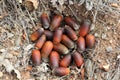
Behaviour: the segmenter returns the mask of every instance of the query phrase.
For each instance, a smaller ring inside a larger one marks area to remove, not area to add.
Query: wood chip
[[[32,66],[28,66],[25,68],[29,71],[32,71],[33,67],[32,69]]]
[[[38,0],[26,0],[23,2],[23,6],[24,4],[25,6],[29,11],[33,11],[33,10],[38,8],[39,3]]]
[[[118,4],[116,3],[112,3],[111,6],[117,8],[118,8]]]
[[[2,74],[4,73],[0,72],[0,78],[4,75]]]
[[[109,71],[110,67],[110,65],[108,64],[104,64],[106,65],[99,65],[101,66],[99,67],[105,71]]]

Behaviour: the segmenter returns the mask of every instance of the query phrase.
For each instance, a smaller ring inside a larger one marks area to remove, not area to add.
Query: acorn
[[[43,58],[48,58],[48,57],[51,52],[53,48],[53,43],[50,41],[46,41],[43,46],[41,52],[42,59]]]
[[[74,48],[74,43],[68,36],[63,34],[62,37],[62,38],[61,42],[67,47],[71,49]]]
[[[88,34],[85,39],[86,42],[86,46],[89,48],[93,48],[95,43],[95,38],[92,34]]]
[[[66,25],[65,28],[65,30],[70,39],[72,39],[74,41],[78,39],[78,38],[75,31],[70,27]]]
[[[71,18],[72,17],[67,16],[66,18],[65,16],[65,21],[69,26],[75,30],[78,30],[79,29],[79,25],[75,22],[76,21]]]
[[[68,54],[69,52],[68,48],[62,44],[60,43],[58,44],[54,44],[53,49],[58,52],[62,54]]]
[[[48,40],[52,40],[53,38],[53,32],[48,30],[45,30],[44,33],[46,36],[47,41]]]
[[[44,30],[43,28],[39,28],[39,29],[32,33],[30,36],[31,41],[37,41],[35,40],[39,39],[39,37],[43,34]]]
[[[73,59],[77,67],[81,67],[81,66],[84,62],[82,55],[78,52],[76,51],[74,51],[72,55],[73,57]]]
[[[59,67],[59,65],[60,55],[57,53],[59,52],[53,51],[50,53],[50,64],[52,68]]]
[[[61,58],[60,65],[62,67],[68,67],[70,65],[72,57],[71,58],[71,54],[69,54],[64,57],[63,58],[62,60]]]
[[[32,55],[31,56],[33,64],[38,65],[41,63],[41,55],[39,50],[35,49],[36,50],[32,50]]]
[[[41,49],[46,40],[46,35],[43,34],[39,39],[35,45],[35,47],[38,47],[36,48]]]
[[[85,39],[84,38],[80,36],[77,41],[77,47],[80,52],[81,50],[84,51],[85,49]]]
[[[58,44],[56,43],[60,43],[62,37],[63,29],[64,28],[57,28],[54,33],[53,42],[53,43]]]
[[[69,74],[70,73],[70,69],[69,68],[59,67],[57,68],[55,68],[54,73],[55,75],[60,76],[64,76]]]
[[[83,37],[87,35],[89,31],[90,27],[91,24],[89,20],[84,20],[82,24],[79,29],[79,35]]]
[[[46,13],[42,13],[41,18],[41,20],[43,28],[47,29],[47,27],[48,29],[50,25],[48,15]]]
[[[62,15],[55,15],[53,19],[52,20],[50,27],[50,30],[53,31],[58,27],[60,26],[62,19],[63,18]]]

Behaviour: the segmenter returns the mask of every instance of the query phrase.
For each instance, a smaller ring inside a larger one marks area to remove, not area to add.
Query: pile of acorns
[[[81,51],[83,52],[87,49],[85,48],[92,48],[94,47],[95,39],[93,35],[89,34],[88,33],[91,25],[89,20],[85,20],[81,23],[80,27],[71,16],[66,16],[63,20],[63,16],[58,14],[54,16],[51,22],[51,24],[48,15],[45,13],[44,12],[41,16],[41,18],[42,28],[40,28],[34,32],[32,33],[30,37],[31,41],[36,42],[35,47],[35,48],[32,52],[31,58],[34,65],[40,65],[41,62],[44,61],[48,60],[49,63],[51,68],[52,68],[55,75],[62,76],[66,75],[70,73],[70,69],[68,68],[70,65],[72,60],[74,62],[77,67],[81,67],[81,66],[84,62],[84,60],[82,56]],[[62,22],[66,24],[62,27],[60,26]]]

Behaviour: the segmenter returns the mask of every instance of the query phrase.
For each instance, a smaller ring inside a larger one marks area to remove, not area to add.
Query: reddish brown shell
[[[89,20],[85,20],[80,27],[79,31],[79,35],[83,37],[87,35],[89,31],[90,27],[90,21]]]
[[[85,49],[85,39],[83,37],[79,37],[77,41],[77,46],[79,51],[82,51],[80,50],[84,51]]]
[[[69,68],[59,67],[54,70],[54,74],[58,76],[64,76],[69,74],[70,73],[70,69]]]
[[[79,67],[80,67],[84,62],[82,55],[78,52],[76,51],[72,54],[73,58],[73,59],[76,65]]]
[[[38,65],[41,63],[41,58],[40,51],[38,50],[32,50],[32,56],[31,56],[33,64]]]
[[[44,33],[46,36],[47,41],[48,40],[52,40],[53,38],[53,32],[48,30],[45,30]]]
[[[42,13],[41,18],[41,20],[43,28],[47,29],[47,27],[48,29],[50,25],[48,15],[46,13]]]
[[[53,48],[53,43],[50,41],[46,41],[43,46],[41,52],[42,59],[43,58],[48,58],[49,55]]]
[[[53,50],[50,54],[50,64],[52,68],[59,67],[59,63],[60,57],[58,52],[54,51]]]
[[[35,46],[36,47],[39,49],[41,49],[46,40],[46,35],[42,35],[36,43]]]
[[[53,42],[53,43],[58,44],[56,43],[60,43],[62,37],[63,29],[64,28],[57,28],[54,33]]]
[[[70,65],[72,57],[71,58],[71,54],[69,54],[64,57],[63,58],[62,60],[61,58],[60,65],[62,67],[68,67]]]
[[[32,41],[37,41],[35,40],[39,39],[39,37],[43,34],[44,30],[45,29],[41,28],[37,30],[30,35],[31,42]]]
[[[78,39],[78,38],[75,31],[70,27],[66,25],[65,28],[66,34],[67,32],[68,37],[74,41]]]
[[[86,36],[86,46],[89,48],[93,48],[95,43],[95,37],[93,35],[89,34]]]
[[[62,15],[55,15],[50,26],[50,30],[52,31],[56,29],[56,28],[60,26],[62,19],[63,18]]]
[[[66,18],[65,16],[65,21],[69,26],[75,30],[78,30],[79,28],[79,26],[71,17],[67,16]]]
[[[63,34],[62,37],[62,38],[61,42],[67,47],[71,49],[74,48],[74,42],[67,36]]]
[[[54,44],[54,45],[53,49],[58,52],[62,54],[68,54],[69,52],[68,48],[62,44],[60,43],[58,44]]]

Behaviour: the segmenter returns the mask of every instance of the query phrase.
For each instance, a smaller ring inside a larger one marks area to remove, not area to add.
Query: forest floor
[[[19,80],[17,79],[26,80],[81,80],[80,77],[80,69],[76,68],[73,69],[69,75],[62,77],[55,76],[49,68],[49,64],[43,62],[40,66],[32,67],[30,59],[31,53],[32,48],[33,50],[34,43],[32,43],[29,39],[30,34],[41,26],[40,19],[39,21],[40,16],[44,10],[44,6],[40,3],[38,9],[33,11],[34,12],[30,12],[26,9],[21,7],[21,4],[16,0],[0,0],[0,80]],[[70,6],[66,6],[54,8],[53,7],[49,0],[42,0],[46,8],[49,15],[53,13],[61,13],[64,15],[68,15],[73,16],[77,20],[90,19],[92,22],[91,28],[89,33],[93,34],[95,37],[95,46],[92,50],[88,50],[87,53],[83,53],[85,61],[84,67],[85,71],[85,80],[120,80],[120,5],[116,6],[115,7],[115,8],[119,8],[119,14],[115,13],[115,11],[111,12],[104,10],[100,10],[96,11],[96,8],[90,9],[92,10],[87,11],[84,4],[80,5],[76,3],[71,4]]]

